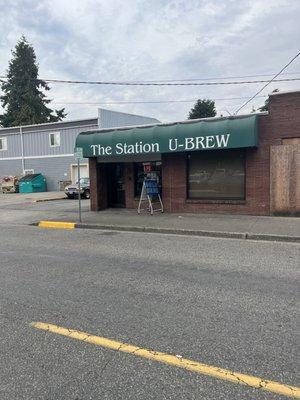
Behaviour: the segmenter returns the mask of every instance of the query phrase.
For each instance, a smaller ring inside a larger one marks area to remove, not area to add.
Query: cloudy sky
[[[0,0],[0,75],[4,75],[11,55],[11,50],[23,34],[34,47],[39,64],[40,78],[56,79],[132,81],[137,80],[201,79],[224,82],[220,78],[267,74],[253,79],[267,79],[280,70],[299,50],[300,26],[300,0],[106,0]],[[131,87],[52,84],[48,97],[53,99],[52,108],[66,107],[69,120],[97,116],[97,106],[114,110],[151,116],[165,122],[185,119],[195,98],[215,98],[218,114],[232,113],[264,84],[260,83],[252,85],[184,87]],[[274,89],[287,90],[300,89],[300,81],[274,83],[264,90],[265,95]],[[286,71],[282,78],[300,78],[300,56]],[[157,104],[111,104],[122,101],[158,101],[163,100],[193,100],[188,102]],[[265,98],[259,97],[243,109],[244,113],[264,103]]]

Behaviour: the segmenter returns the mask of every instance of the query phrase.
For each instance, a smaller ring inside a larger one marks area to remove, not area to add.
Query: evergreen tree
[[[205,118],[212,117],[216,116],[215,102],[211,100],[207,99],[198,99],[194,106],[189,113],[188,119],[192,119]]]
[[[46,106],[51,102],[46,97],[42,90],[51,90],[45,81],[38,79],[38,66],[36,61],[36,57],[34,49],[23,36],[12,52],[12,58],[9,64],[6,81],[2,83],[1,88],[4,94],[0,98],[4,110],[4,114],[0,116],[0,124],[5,127],[53,122],[59,121],[67,116],[64,109],[54,111]]]

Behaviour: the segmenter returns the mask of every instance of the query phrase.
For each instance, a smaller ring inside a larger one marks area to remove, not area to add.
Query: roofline
[[[54,122],[48,122],[39,124],[21,125],[9,127],[1,127],[0,125],[0,132],[4,130],[18,130],[21,128],[25,128],[44,127],[48,125],[53,126],[61,124],[75,123],[80,122],[88,121],[93,120],[98,121],[98,119],[97,117],[93,117],[91,118],[81,119],[69,120]]]
[[[100,107],[102,108],[98,108],[98,110],[102,110],[106,111],[113,112],[120,114],[128,115],[132,116],[145,118],[152,119],[156,120],[156,121],[160,122],[157,118],[146,116],[138,114],[127,113],[125,112],[112,110],[104,108]]]
[[[272,92],[268,95],[270,96],[275,96],[289,94],[300,94],[300,90],[286,90],[288,91],[284,91]]]
[[[54,122],[48,122],[39,124],[21,125],[9,127],[1,127],[0,125],[0,132],[12,130],[12,131],[16,130],[16,131],[21,129],[19,128],[25,128],[23,129],[32,128],[37,128],[37,130],[40,126],[42,128],[46,126],[59,126],[60,124],[77,123],[95,120],[97,126],[98,124],[98,117],[93,117],[91,118],[79,119],[69,120]],[[98,108],[98,110],[102,110],[110,112],[118,113],[119,114],[128,115],[156,120],[159,124],[160,121],[155,118],[137,114],[133,114],[102,108]]]
[[[85,131],[80,133],[84,133],[88,134],[94,132],[103,132],[120,131],[127,130],[135,128],[146,128],[160,126],[169,126],[178,125],[191,124],[197,122],[205,121],[208,122],[212,122],[220,120],[224,120],[241,119],[251,116],[266,115],[268,115],[268,112],[261,112],[257,113],[252,113],[240,115],[235,115],[223,117],[211,117],[207,118],[195,119],[165,123],[138,125],[119,127],[106,128],[94,129],[90,131]]]

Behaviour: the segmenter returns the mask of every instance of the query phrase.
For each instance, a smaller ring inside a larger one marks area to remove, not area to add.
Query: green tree
[[[260,111],[269,111],[269,97],[265,100],[265,104],[257,109]],[[275,89],[271,92],[274,93],[279,92],[279,89]]]
[[[212,117],[216,116],[215,102],[213,100],[205,99],[198,99],[194,106],[190,111],[189,114],[188,119],[192,119],[205,118]]]
[[[27,41],[25,37],[22,37],[17,44],[14,51],[12,51],[12,56],[7,73],[7,79],[2,83],[1,88],[4,94],[0,98],[4,112],[0,117],[0,124],[5,127],[34,124],[59,121],[66,117],[65,108],[54,111],[46,106],[51,102],[46,97],[42,90],[51,90],[45,81],[38,79],[38,66],[36,61],[36,57],[34,49]]]

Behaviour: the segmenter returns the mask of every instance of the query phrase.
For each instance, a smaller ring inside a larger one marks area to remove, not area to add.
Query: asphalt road
[[[282,399],[286,397],[188,371],[36,329],[29,325],[33,321],[42,321],[135,345],[180,356],[214,366],[296,386],[298,382],[296,356],[297,285],[300,245],[294,244],[216,239],[166,235],[108,232],[85,230],[50,230],[26,226],[6,226],[0,225],[0,396],[1,400],[38,399],[215,399]]]

